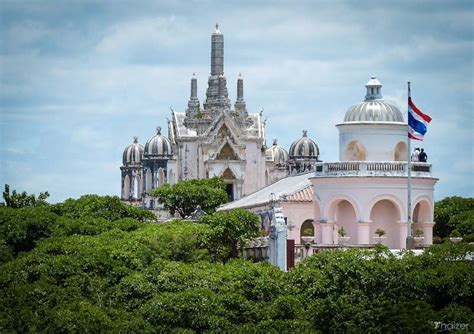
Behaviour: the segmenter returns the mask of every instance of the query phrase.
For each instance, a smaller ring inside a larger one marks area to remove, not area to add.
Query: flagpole
[[[412,217],[411,210],[412,212],[411,193],[412,189],[411,170],[411,138],[408,136],[409,126],[408,124],[407,131],[408,148],[407,165],[408,180],[407,197],[407,209],[408,207],[407,216],[407,245],[406,243],[407,249],[411,249],[413,245],[412,238]],[[411,96],[411,90],[410,86],[411,82],[408,80],[408,101]],[[408,119],[409,107],[407,105],[407,121]]]

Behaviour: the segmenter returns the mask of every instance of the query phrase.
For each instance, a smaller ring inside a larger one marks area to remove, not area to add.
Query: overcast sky
[[[225,37],[225,69],[231,101],[235,102],[236,80],[239,71],[244,78],[246,103],[250,112],[264,111],[267,122],[267,144],[276,136],[286,149],[306,129],[319,146],[323,161],[338,160],[338,132],[334,125],[342,121],[347,108],[364,99],[366,81],[375,74],[383,84],[382,93],[386,99],[396,103],[406,113],[406,82],[411,79],[413,100],[422,110],[433,117],[422,145],[426,149],[436,177],[441,178],[435,190],[436,200],[451,195],[474,196],[473,102],[474,74],[474,26],[473,1],[273,1],[12,1],[0,0],[0,68],[1,78],[0,101],[0,184],[8,183],[15,189],[36,193],[49,190],[53,202],[88,193],[120,195],[120,160],[123,150],[137,134],[142,145],[154,134],[156,125],[164,127],[171,108],[184,112],[189,96],[189,82],[193,71],[197,74],[199,99],[203,103],[210,67],[210,36],[217,21]]]

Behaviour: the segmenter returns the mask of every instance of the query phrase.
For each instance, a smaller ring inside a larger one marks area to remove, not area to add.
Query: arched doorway
[[[340,199],[333,202],[329,208],[328,217],[330,221],[334,221],[333,241],[337,244],[339,241],[338,229],[343,228],[346,233],[346,236],[349,237],[348,244],[358,244],[358,233],[357,216],[356,211],[352,204],[348,200],[344,199]]]
[[[372,222],[370,228],[370,238],[372,241],[375,236],[375,231],[380,228],[384,230],[386,239],[382,243],[390,248],[399,248],[399,232],[399,228],[398,221],[400,221],[400,212],[396,205],[392,201],[387,199],[383,199],[375,203],[371,210],[370,218]]]
[[[415,231],[418,229],[422,229],[424,239],[423,243],[428,244],[432,244],[433,238],[433,212],[432,207],[428,199],[423,199],[416,204],[413,211],[413,216],[412,235],[415,235]]]
[[[222,174],[221,176],[224,180],[226,184],[226,190],[228,197],[228,201],[230,202],[234,200],[235,196],[235,189],[236,183],[235,185],[236,178],[232,171],[228,167]]]
[[[342,200],[337,204],[337,208],[335,213],[336,231],[337,234],[338,229],[343,228],[350,239],[348,240],[348,244],[357,244],[358,240],[357,235],[358,231],[357,230],[357,223],[356,214],[354,209],[351,203],[346,200]]]

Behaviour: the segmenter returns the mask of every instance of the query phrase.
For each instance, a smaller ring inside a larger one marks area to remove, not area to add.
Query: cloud
[[[472,7],[469,2],[453,2],[448,6],[442,2],[427,3],[408,1],[387,2],[374,6],[373,2],[303,2],[205,1],[142,1],[139,5],[125,1],[111,3],[88,1],[4,2],[0,14],[0,34],[3,43],[0,52],[0,122],[1,182],[16,183],[26,191],[52,190],[55,200],[88,192],[119,194],[119,168],[122,150],[136,134],[142,143],[154,134],[155,125],[165,125],[170,105],[176,111],[184,111],[189,97],[189,80],[192,73],[197,72],[199,99],[204,102],[209,71],[210,35],[217,20],[225,36],[225,70],[231,99],[235,101],[235,81],[239,72],[244,75],[245,95],[249,111],[256,112],[265,107],[267,143],[275,136],[286,149],[307,128],[320,147],[322,158],[326,161],[338,159],[338,132],[334,125],[341,122],[348,107],[363,100],[366,82],[371,75],[376,75],[384,85],[382,93],[405,113],[406,101],[406,80],[412,80],[416,103],[433,117],[424,145],[434,165],[435,174],[441,178],[436,190],[439,198],[452,194],[473,196],[473,166],[472,141],[473,77],[472,56],[473,44]],[[462,163],[446,163],[454,157],[464,157]]]

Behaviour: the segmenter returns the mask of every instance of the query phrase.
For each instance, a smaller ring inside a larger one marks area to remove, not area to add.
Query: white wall
[[[395,149],[398,142],[407,142],[407,125],[400,123],[367,123],[344,123],[336,125],[339,131],[339,160],[344,161],[351,160],[346,157],[346,149],[351,142],[355,141],[359,142],[365,147],[366,153],[366,161],[395,161]]]

